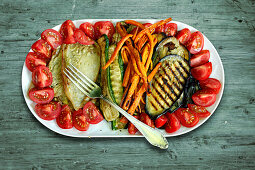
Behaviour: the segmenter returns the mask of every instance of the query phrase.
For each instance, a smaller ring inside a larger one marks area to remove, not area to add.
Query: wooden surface
[[[0,0],[0,7],[0,106],[1,110],[0,117],[0,169],[68,169],[72,168],[91,169],[168,169],[172,168],[185,169],[255,169],[255,56],[255,1],[242,0],[183,0],[174,2],[166,0],[137,1],[133,0],[92,0],[88,1],[80,0],[69,1],[65,0],[61,1],[43,0],[39,1],[25,0]],[[41,32],[46,29],[62,23],[65,19],[106,18],[167,18],[171,17],[177,21],[181,21],[198,29],[205,34],[214,45],[221,57],[224,67],[226,80],[224,93],[221,103],[213,116],[203,125],[194,131],[182,136],[169,138],[169,150],[160,150],[151,146],[142,138],[109,138],[81,139],[62,136],[51,131],[38,122],[26,106],[21,89],[21,72],[24,61],[30,47],[39,37]]]

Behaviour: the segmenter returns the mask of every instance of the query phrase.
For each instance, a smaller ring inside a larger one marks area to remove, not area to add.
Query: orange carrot
[[[157,72],[161,65],[161,63],[158,63],[149,75],[148,78],[148,82],[150,82],[153,78]]]
[[[145,27],[144,25],[136,21],[132,20],[125,20],[125,23],[133,25],[138,27],[142,29],[146,28]]]
[[[137,27],[134,34],[133,35],[132,40],[134,41],[136,36],[138,32],[138,29],[140,28]]]
[[[128,64],[128,54],[130,54],[129,50],[127,46],[123,46],[121,50],[121,54],[123,62],[125,65]]]
[[[153,53],[154,47],[154,40],[151,34],[147,31],[145,32],[149,39],[150,49],[150,50],[146,63],[145,68],[147,73],[150,64]]]
[[[129,80],[131,69],[131,63],[129,62],[125,71],[125,74],[124,74],[122,86],[125,87],[127,86]]]
[[[152,32],[153,28],[154,30],[155,28],[165,24],[168,22],[169,22],[173,19],[169,18],[164,20],[163,20],[156,23],[146,28],[139,32],[139,33],[136,37],[135,42],[134,40],[135,45],[139,40],[145,33],[147,31]]]
[[[103,69],[105,69],[109,67],[110,65],[115,59],[118,54],[118,53],[125,42],[125,41],[134,35],[131,34],[129,34],[127,35],[120,40],[117,45],[117,46],[114,51],[111,57],[105,65],[104,67],[103,65]]]
[[[148,54],[149,56],[149,44],[145,44],[147,45],[143,48],[142,55],[142,62],[144,66],[146,61]]]
[[[121,36],[122,37],[126,36],[127,32],[126,32],[125,28],[123,28],[120,22],[117,22],[116,25],[116,29],[117,31]]]

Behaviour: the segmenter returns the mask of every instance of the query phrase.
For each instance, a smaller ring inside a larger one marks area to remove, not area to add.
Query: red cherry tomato
[[[205,107],[194,105],[196,104],[188,104],[188,108],[191,109],[189,110],[197,114],[198,117],[204,118],[209,116],[210,114],[211,113],[204,108]]]
[[[86,45],[91,45],[95,43],[92,39],[85,35],[85,33],[80,29],[76,29],[74,32],[74,36],[76,41],[81,44]]]
[[[30,99],[36,103],[43,104],[49,103],[54,97],[54,90],[52,88],[48,87],[42,89],[34,88],[33,88],[29,90],[29,95]]]
[[[175,36],[177,32],[177,24],[173,23],[167,23],[165,26],[165,34],[168,36]]]
[[[212,71],[212,64],[213,63],[209,62],[208,63],[195,67],[191,69],[191,73],[194,78],[198,80],[206,80],[211,75]]]
[[[192,127],[196,125],[199,121],[199,119],[197,115],[196,114],[196,113],[191,112],[189,108],[180,108],[174,112],[177,117],[180,121],[183,126],[188,127]]]
[[[175,115],[174,113],[167,113],[166,115],[168,119],[168,120],[165,125],[165,131],[168,133],[172,133],[180,129],[181,125],[180,121],[179,120]]]
[[[48,29],[44,31],[43,31],[41,35],[41,38],[47,42],[53,49],[55,49],[63,43],[63,39],[61,34],[57,31],[52,29]]]
[[[189,29],[187,28],[185,28],[183,29],[177,33],[176,37],[180,42],[181,43],[185,45],[189,40],[191,36],[191,33]]]
[[[78,110],[73,112],[72,115],[73,124],[76,129],[80,131],[87,131],[89,129],[89,125],[90,125],[88,122],[86,117],[85,114],[84,114],[82,109],[80,109]]]
[[[70,20],[66,20],[61,26],[60,31],[59,29],[60,34],[64,37],[66,37],[67,33],[67,27],[68,25],[71,26],[71,27],[74,31],[75,27],[74,23]]]
[[[167,24],[163,24],[163,25],[156,27],[155,32],[156,33],[158,34],[159,33],[165,32],[165,25]]]
[[[196,54],[200,52],[203,48],[204,44],[204,38],[201,32],[197,31],[193,33],[192,33],[190,38],[186,45],[187,49],[189,50],[191,54]]]
[[[202,50],[202,51],[192,56],[190,60],[190,66],[192,67],[196,67],[204,64],[208,62],[210,57],[210,53],[209,50]]]
[[[66,44],[72,44],[76,43],[76,41],[74,35],[74,29],[69,25],[67,25],[66,28],[66,34],[62,37],[64,38],[63,43]]]
[[[59,115],[61,111],[61,105],[60,103],[55,101],[51,101],[50,103],[44,104],[37,104],[35,107],[35,111],[39,117],[45,120],[54,120],[58,115],[59,117]]]
[[[39,55],[39,56],[43,58],[50,59],[51,57],[51,46],[44,40],[40,39],[34,43],[31,47],[33,51]]]
[[[139,130],[130,122],[129,122],[128,129],[129,134],[134,134]],[[137,116],[132,116],[135,117],[136,119],[140,118]]]
[[[59,127],[63,129],[71,129],[73,127],[72,114],[70,107],[67,105],[63,105],[65,106],[62,106],[61,112],[59,116],[56,119],[56,121]]]
[[[96,124],[100,122],[104,119],[102,115],[95,105],[90,101],[91,102],[86,103],[84,107],[83,108],[83,114],[85,115],[88,122],[88,123],[92,124]]]
[[[43,88],[44,87],[50,86],[52,83],[53,79],[52,74],[49,69],[48,67],[44,66],[39,66],[37,67],[36,67],[32,73],[32,80],[33,84],[37,87]]]
[[[155,120],[155,126],[158,128],[162,127],[163,126],[164,126],[168,119],[167,119],[166,115],[163,115],[161,116]]]
[[[216,94],[218,94],[221,88],[221,84],[220,81],[214,78],[207,78],[209,79],[199,81],[200,85],[201,88],[203,89],[208,88],[214,90]]]
[[[140,121],[141,121],[147,125],[153,128],[155,128],[155,127],[154,123],[146,113],[141,113],[140,117]]]
[[[41,58],[39,58],[39,57],[36,53],[32,52],[31,53],[30,51],[26,57],[26,58],[25,62],[27,67],[31,72],[38,66],[46,66],[46,60]]]
[[[145,27],[146,28],[152,25],[151,23],[145,23],[143,24]]]
[[[93,24],[89,23],[90,22],[86,22],[82,24],[81,24],[79,28],[89,37],[94,40],[95,40],[95,35],[94,28]]]
[[[215,91],[214,91],[210,89],[203,89],[198,91],[192,95],[192,99],[196,105],[202,106],[204,107],[208,107],[214,104],[216,100],[216,96]]]
[[[108,37],[110,41],[112,37],[115,32],[115,29],[113,24],[109,21],[99,21],[100,22],[96,22],[94,25],[95,37],[96,39],[100,38],[103,34],[106,34]]]

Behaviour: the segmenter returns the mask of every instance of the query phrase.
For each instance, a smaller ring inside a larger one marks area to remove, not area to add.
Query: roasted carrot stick
[[[121,49],[121,54],[123,62],[125,65],[128,64],[128,55],[130,54],[129,50],[127,46],[123,46]]]
[[[135,73],[141,77],[142,77],[142,75],[139,70],[137,66],[136,60],[134,56],[133,55],[132,53],[130,56],[132,64],[133,67],[131,68],[133,68]]]
[[[136,21],[132,20],[125,20],[124,22],[128,24],[130,24],[138,27],[142,29],[146,28],[145,27],[144,25]]]
[[[125,74],[124,74],[122,86],[125,87],[127,86],[129,80],[131,69],[131,65],[129,62],[125,71]]]
[[[136,36],[138,32],[139,27],[138,26],[135,30],[135,34],[134,32],[132,39],[134,41]]]
[[[117,31],[121,36],[122,37],[126,36],[127,33],[125,29],[124,30],[120,22],[117,22],[116,25],[116,29]]]
[[[150,32],[157,27],[167,23],[168,22],[169,22],[173,19],[169,18],[164,20],[163,20],[156,23],[146,28],[139,32],[139,33],[136,37],[135,42],[134,40],[135,44],[139,41],[139,40],[145,33],[146,31],[150,31]]]
[[[146,34],[148,37],[149,38],[150,50],[146,63],[145,68],[147,73],[150,64],[153,53],[154,47],[154,40],[151,34],[147,31],[146,30]]]
[[[147,45],[143,48],[142,55],[142,61],[143,65],[145,65],[147,58],[147,57],[149,54],[149,44],[145,44]]]
[[[150,82],[153,78],[157,72],[161,65],[161,63],[158,63],[149,75],[148,78],[148,82]]]
[[[132,34],[129,34],[127,35],[121,39],[118,43],[116,48],[115,49],[111,57],[105,65],[104,67],[103,65],[103,69],[106,69],[109,65],[110,67],[110,65],[115,59],[124,43],[125,43],[126,40],[133,36]]]

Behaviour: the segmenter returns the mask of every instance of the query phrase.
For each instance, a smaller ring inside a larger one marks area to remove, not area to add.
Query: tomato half
[[[202,50],[202,51],[192,56],[190,60],[190,66],[192,67],[196,67],[204,64],[208,62],[210,58],[210,54],[209,50]]]
[[[140,121],[141,121],[147,125],[153,128],[155,128],[155,127],[154,123],[146,113],[141,113],[140,117]]]
[[[166,115],[163,115],[159,117],[155,120],[155,126],[158,128],[162,127],[163,126],[164,126],[168,119],[167,119]]]
[[[165,32],[165,25],[167,24],[164,24],[155,28],[155,33],[158,33],[156,34],[160,33]],[[161,21],[162,21],[162,20],[161,19]]]
[[[41,39],[40,39],[34,43],[31,47],[31,49],[41,57],[44,58],[50,59],[51,57],[51,47],[45,40]]]
[[[53,79],[52,74],[49,69],[48,67],[44,66],[39,66],[37,67],[36,67],[32,73],[32,80],[33,84],[37,87],[43,88],[44,87],[50,86],[52,83]]]
[[[73,127],[72,114],[70,107],[68,105],[64,105],[63,107],[62,105],[61,112],[59,115],[56,119],[56,121],[59,127],[63,129],[69,129]]]
[[[197,31],[193,33],[192,33],[190,38],[186,45],[187,49],[189,50],[191,54],[196,54],[200,52],[203,48],[204,44],[204,38],[201,32]]]
[[[185,28],[183,29],[177,33],[176,37],[180,42],[181,43],[185,45],[189,40],[191,36],[191,33],[189,29],[187,28]]]
[[[83,108],[83,114],[85,115],[88,122],[88,123],[92,124],[96,124],[100,122],[104,119],[102,115],[95,105],[90,101],[91,102],[86,103],[84,107]]]
[[[113,24],[109,21],[98,21],[100,22],[96,22],[94,25],[95,37],[97,39],[101,37],[102,35],[106,34],[110,41],[112,37],[115,32],[115,29]]]
[[[61,105],[60,103],[55,101],[52,101],[46,104],[37,104],[35,107],[35,111],[39,117],[45,120],[54,120],[58,115],[59,117],[59,115],[61,111]]]
[[[63,39],[61,34],[57,31],[53,29],[48,29],[44,31],[43,31],[41,35],[41,38],[47,42],[53,49],[55,49],[63,43]]]
[[[75,27],[74,23],[70,20],[66,20],[61,26],[60,30],[59,31],[60,33],[64,38],[67,34],[67,27],[68,25],[71,26],[71,27],[74,31]]]
[[[74,31],[74,35],[76,42],[77,42],[84,45],[91,45],[95,43],[92,39],[85,35],[85,34],[81,29],[77,29]]]
[[[189,110],[197,114],[198,117],[204,118],[209,116],[210,114],[210,112],[205,109],[207,108],[204,108],[204,107],[193,104],[188,104],[188,108],[191,109]]]
[[[90,22],[86,22],[82,24],[81,24],[79,28],[89,37],[94,40],[95,40],[95,35],[94,28],[93,24],[89,23]]]
[[[139,130],[130,122],[129,122],[128,129],[129,134],[134,134]],[[137,116],[132,116],[135,117],[136,119],[140,118]]]
[[[35,88],[30,89],[29,91],[29,95],[30,99],[36,103],[43,104],[49,103],[54,97],[54,90],[52,88],[48,87],[41,89],[39,89],[35,87]]]
[[[165,31],[164,31],[167,36],[175,36],[177,32],[177,24],[173,23],[167,23],[165,26]]]
[[[73,124],[76,129],[80,131],[87,131],[89,129],[89,125],[90,125],[87,120],[85,114],[84,114],[82,109],[80,109],[78,110],[73,112],[72,115]]]
[[[214,91],[210,89],[203,89],[198,91],[192,95],[192,99],[196,105],[202,106],[204,107],[208,107],[214,104],[216,100],[216,95]]]
[[[181,125],[180,121],[179,120],[175,115],[174,113],[167,113],[166,115],[168,119],[168,120],[165,125],[165,131],[168,133],[172,133],[180,129]]]
[[[208,63],[195,67],[191,69],[191,73],[194,78],[198,80],[206,80],[211,75],[212,71],[212,64],[213,63],[209,62]]]
[[[216,94],[218,94],[221,88],[221,84],[220,81],[214,78],[207,78],[209,79],[199,81],[200,87],[203,89],[208,88],[214,90]]]
[[[189,108],[180,108],[174,112],[177,117],[180,121],[183,126],[188,127],[192,127],[196,125],[199,121],[199,119],[197,115],[196,114],[196,113],[191,112]]]
[[[46,66],[46,60],[41,58],[34,52],[29,52],[27,56],[26,57],[25,63],[28,69],[32,72],[37,66],[42,66],[40,65],[45,66]]]
[[[76,41],[74,35],[74,29],[69,25],[67,25],[66,28],[66,32],[64,36],[62,37],[64,38],[63,43],[66,44],[72,44],[76,43]]]

